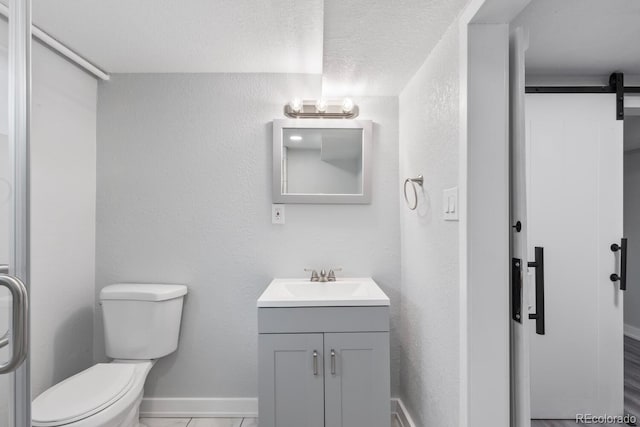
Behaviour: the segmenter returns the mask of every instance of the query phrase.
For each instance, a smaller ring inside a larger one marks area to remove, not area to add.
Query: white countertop
[[[348,306],[390,306],[390,301],[388,297],[375,282],[372,278],[339,278],[334,282],[312,282],[308,279],[281,279],[275,278],[257,300],[257,307],[309,307]]]

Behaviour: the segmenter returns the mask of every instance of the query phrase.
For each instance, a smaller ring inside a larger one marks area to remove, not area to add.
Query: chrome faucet
[[[320,273],[313,269],[309,269],[305,268],[304,271],[311,272],[310,282],[332,282],[336,281],[335,271],[342,271],[342,268],[338,268],[330,269],[328,274],[325,269],[321,269]]]
[[[327,281],[333,282],[336,281],[335,271],[342,271],[342,268],[334,268],[330,270],[327,277]]]
[[[319,282],[320,280],[320,278],[317,271],[314,269],[309,269],[305,268],[304,271],[307,272],[311,272],[310,282]]]

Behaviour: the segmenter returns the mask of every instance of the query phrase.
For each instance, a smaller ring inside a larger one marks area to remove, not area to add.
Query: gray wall
[[[99,86],[98,100],[97,293],[103,286],[120,281],[148,281],[186,283],[191,288],[185,305],[180,350],[156,364],[145,387],[147,397],[255,397],[257,393],[257,355],[256,300],[273,277],[302,277],[304,267],[344,266],[343,276],[373,276],[392,299],[393,392],[397,387],[400,268],[398,194],[398,103],[396,97],[355,99],[360,104],[361,118],[374,120],[373,198],[372,205],[286,205],[286,225],[271,225],[271,120],[282,117],[282,106],[293,97],[317,98],[320,92],[321,76],[268,74],[117,75]],[[104,359],[100,310],[96,312],[95,356]]]
[[[459,108],[458,27],[456,20],[400,95],[400,179],[424,174],[424,192],[420,194],[418,209],[412,212],[401,201],[401,254],[402,294],[400,331],[402,351],[400,362],[400,395],[418,426],[459,426],[459,305],[459,285],[458,222],[445,222],[442,218],[442,189],[456,186],[458,181]]]
[[[93,333],[95,274],[96,113],[97,84],[95,79],[64,59],[35,42],[33,52],[31,147],[31,264],[30,292],[31,312],[31,374],[32,396],[36,396],[54,384],[90,366],[93,360]],[[0,48],[0,95],[0,176],[7,178],[8,157],[7,142],[7,51]],[[8,232],[7,200],[1,200],[0,205],[0,263],[8,262]],[[0,39],[7,36],[6,23],[0,22]],[[8,376],[0,376],[0,389],[4,389],[2,383]],[[0,40],[0,46],[6,46],[6,40]],[[0,324],[0,334],[7,329]]]
[[[640,148],[625,153],[624,160],[624,234],[629,240],[628,257],[628,289],[624,296],[625,300],[624,320],[627,332],[640,339]],[[636,140],[640,135],[635,135]]]

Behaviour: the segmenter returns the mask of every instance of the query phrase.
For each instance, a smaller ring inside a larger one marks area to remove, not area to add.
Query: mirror
[[[296,120],[274,120],[273,159],[273,203],[328,203],[357,204],[370,203],[370,169],[371,122],[362,120],[331,120],[300,119]]]

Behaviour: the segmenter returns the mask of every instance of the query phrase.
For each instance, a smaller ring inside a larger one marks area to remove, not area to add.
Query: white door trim
[[[509,328],[508,271],[509,237],[506,225],[509,217],[508,165],[508,41],[509,37],[508,24],[528,4],[529,0],[471,0],[460,19],[460,56],[459,60],[460,90],[460,144],[459,191],[461,215],[460,234],[460,426],[485,425],[508,427],[510,419],[509,350]],[[485,122],[479,118],[489,117]],[[486,392],[490,385],[491,393]],[[487,111],[494,111],[487,116]]]

